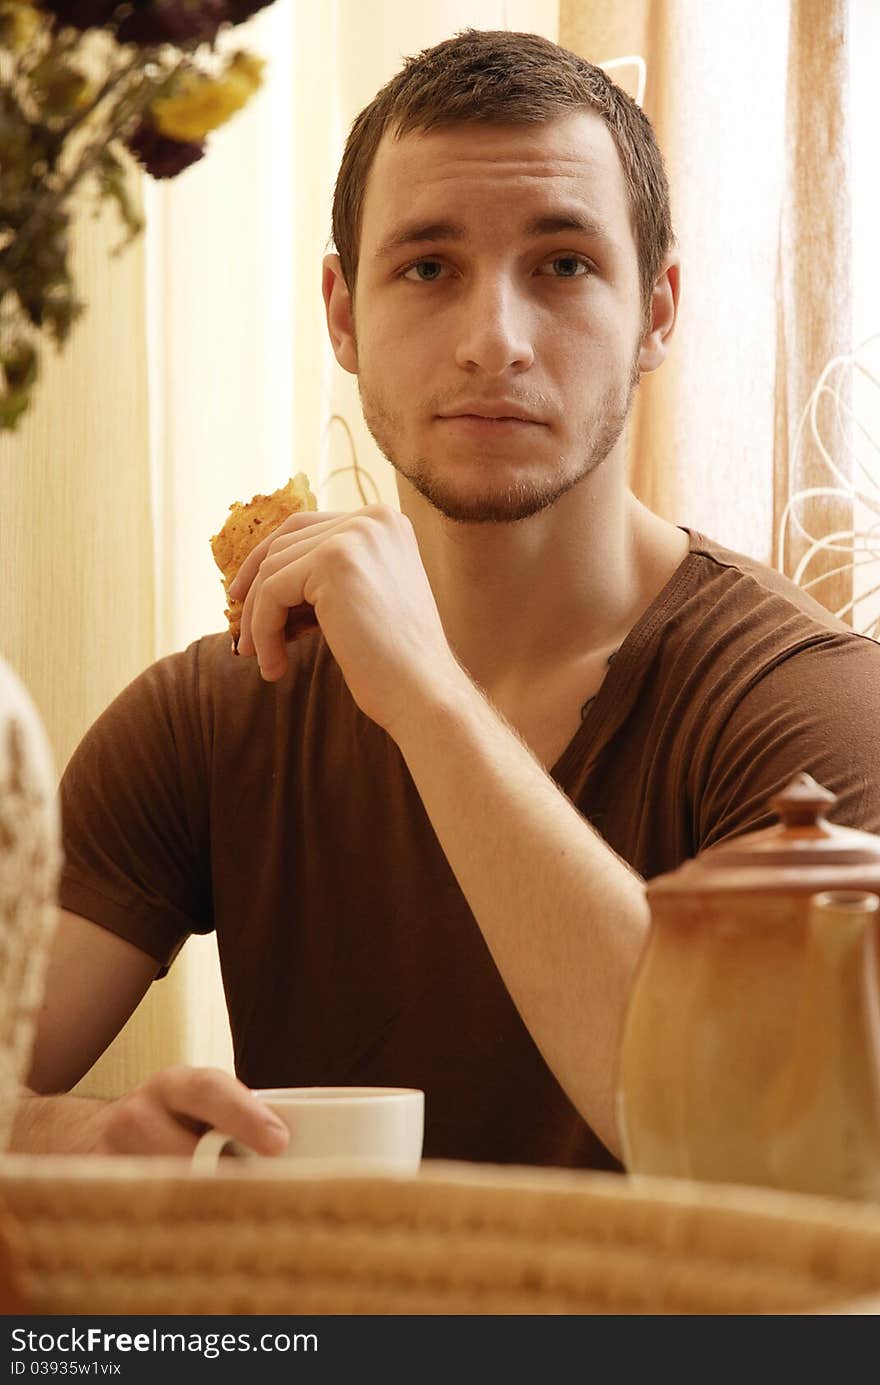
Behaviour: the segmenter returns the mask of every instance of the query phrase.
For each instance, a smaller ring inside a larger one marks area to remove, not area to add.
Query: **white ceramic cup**
[[[424,1115],[424,1092],[406,1088],[329,1086],[254,1090],[253,1094],[271,1108],[290,1130],[290,1144],[277,1158],[298,1161],[303,1172],[353,1174],[410,1174],[418,1171],[422,1155]],[[201,1137],[192,1157],[192,1169],[207,1172],[216,1169],[222,1151],[227,1147],[240,1156],[260,1157],[221,1131],[212,1128]]]

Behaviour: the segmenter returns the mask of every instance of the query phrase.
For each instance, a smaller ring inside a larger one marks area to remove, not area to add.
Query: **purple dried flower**
[[[228,21],[226,0],[134,0],[130,7],[132,12],[120,21],[117,28],[119,42],[146,45],[163,43],[182,44],[193,41],[202,42],[213,41],[221,24]]]
[[[156,179],[165,179],[174,177],[201,158],[206,150],[204,142],[194,143],[178,141],[162,135],[149,120],[144,119],[125,142],[127,147],[150,175]]]
[[[221,24],[242,24],[259,10],[263,10],[273,0],[35,0],[41,10],[56,17],[59,25],[75,29],[102,29],[113,22],[119,42],[147,44],[162,43],[212,43]]]
[[[62,27],[71,27],[83,30],[108,24],[115,10],[119,8],[123,0],[38,0],[38,8],[45,12],[54,16]]]
[[[236,25],[246,21],[255,13],[270,4],[273,0],[226,0],[225,7],[229,22]]]
[[[56,17],[61,26],[70,26],[81,30],[113,24],[119,42],[147,45],[213,41],[221,24],[233,21],[226,0],[38,0],[40,8]]]

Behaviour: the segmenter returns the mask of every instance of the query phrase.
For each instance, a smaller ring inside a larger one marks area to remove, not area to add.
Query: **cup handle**
[[[201,1136],[191,1156],[191,1170],[198,1172],[216,1172],[220,1156],[225,1146],[233,1142],[233,1138],[216,1129],[210,1129]]]

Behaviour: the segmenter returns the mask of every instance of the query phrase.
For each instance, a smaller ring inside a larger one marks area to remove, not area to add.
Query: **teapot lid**
[[[875,876],[880,885],[880,836],[828,822],[825,815],[837,801],[837,796],[817,783],[808,773],[799,773],[782,792],[770,797],[767,805],[779,818],[775,824],[714,845],[674,870],[648,883],[648,895],[726,890],[797,889],[801,874],[805,889],[822,888],[826,875],[830,887],[836,883],[834,874],[841,869],[864,877]]]

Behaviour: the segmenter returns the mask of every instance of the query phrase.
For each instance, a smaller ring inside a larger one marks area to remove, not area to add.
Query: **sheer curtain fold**
[[[761,560],[774,562],[776,529],[789,492],[789,459],[798,417],[825,361],[850,343],[848,137],[846,0],[791,0],[788,5],[745,0],[735,7],[709,6],[697,0],[620,0],[611,8],[597,0],[560,0],[560,43],[596,63],[637,51],[648,64],[644,107],[656,130],[670,178],[673,218],[683,265],[679,321],[668,360],[655,375],[643,377],[629,432],[631,483],[644,502],[675,522],[685,523]],[[829,585],[814,594],[835,610],[840,595]]]
[[[818,457],[797,450],[798,475],[792,475],[800,417],[826,362],[852,349],[852,242],[850,176],[848,10],[847,0],[791,0],[787,73],[786,160],[780,219],[777,282],[777,320],[776,419],[774,469],[774,522],[777,532],[793,488],[827,485],[829,478]],[[823,441],[843,474],[850,477],[849,428],[846,419],[846,379],[836,382],[843,409],[822,401],[821,422]],[[851,530],[854,504],[848,498],[824,496],[807,515],[809,530],[828,533]],[[846,607],[853,597],[853,569],[847,566],[812,589],[812,594],[832,611]],[[786,546],[786,571],[792,573],[809,545],[795,533]],[[845,561],[840,554],[828,552],[810,566],[811,576],[830,573]]]
[[[154,659],[154,578],[149,453],[147,367],[142,327],[145,310],[143,242],[137,242],[116,259],[109,252],[120,240],[116,218],[105,211],[97,220],[83,207],[73,233],[75,280],[88,308],[60,356],[47,346],[35,403],[14,434],[0,436],[0,651],[25,683],[43,718],[59,773],[84,732],[122,688]],[[107,1094],[124,1090],[145,1068],[136,1056],[150,1054],[149,1069],[177,1059],[184,1036],[183,977],[173,975],[152,993],[119,1042],[78,1089],[84,1093]],[[131,195],[138,200],[138,179],[131,175]]]

